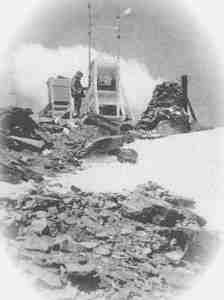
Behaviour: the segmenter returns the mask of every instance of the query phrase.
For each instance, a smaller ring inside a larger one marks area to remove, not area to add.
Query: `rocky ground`
[[[195,214],[192,209],[195,203],[191,200],[176,196],[153,182],[149,182],[145,185],[138,186],[134,192],[124,194],[102,193],[86,193],[73,186],[70,191],[64,194],[58,194],[42,183],[38,185],[26,194],[16,199],[1,198],[1,228],[8,241],[8,251],[20,268],[27,273],[34,283],[43,293],[48,291],[53,299],[170,299],[191,285],[194,280],[202,273],[209,259],[219,244],[219,240],[215,233],[208,232],[203,228],[206,222],[203,218]],[[66,294],[69,288],[71,296],[64,298]]]
[[[82,172],[82,162],[86,155],[97,152],[105,152],[116,156],[120,163],[136,163],[138,157],[133,149],[122,149],[122,145],[133,139],[133,134],[109,135],[105,138],[105,130],[94,125],[87,125],[77,120],[71,127],[68,121],[64,124],[44,123],[37,129],[46,146],[40,149],[38,144],[31,145],[33,149],[27,148],[27,140],[18,141],[4,131],[4,137],[8,141],[3,143],[0,155],[0,163],[2,168],[1,179],[14,184],[19,182],[33,180],[32,189],[17,197],[0,197],[0,224],[2,233],[7,241],[7,251],[16,264],[46,298],[55,300],[96,299],[114,300],[139,299],[171,299],[191,286],[201,275],[218,248],[220,241],[219,234],[206,230],[206,220],[194,212],[195,201],[174,194],[153,182],[138,186],[134,191],[119,193],[94,193],[81,190],[74,185],[67,192],[60,192],[45,178],[58,176],[62,172]],[[19,130],[15,125],[12,130]]]

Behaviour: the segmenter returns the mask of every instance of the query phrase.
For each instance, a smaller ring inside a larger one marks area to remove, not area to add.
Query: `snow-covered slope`
[[[69,186],[73,184],[86,190],[95,191],[109,191],[118,192],[127,189],[129,190],[134,189],[137,184],[141,184],[151,180],[160,184],[178,194],[193,198],[197,201],[197,208],[202,215],[208,218],[210,226],[214,226],[217,228],[224,227],[223,209],[224,207],[224,187],[222,183],[224,176],[224,128],[218,128],[213,130],[197,132],[181,135],[170,136],[162,139],[152,140],[139,140],[128,146],[136,150],[139,155],[139,161],[136,165],[122,164],[114,160],[109,161],[91,163],[91,166],[84,171],[74,175],[64,175],[59,179],[65,186]]]

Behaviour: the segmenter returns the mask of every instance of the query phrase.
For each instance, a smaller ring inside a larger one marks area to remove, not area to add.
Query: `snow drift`
[[[208,131],[196,132],[187,134],[170,136],[162,139],[147,141],[139,140],[127,147],[135,149],[139,155],[139,160],[136,165],[122,164],[113,159],[99,162],[92,162],[85,171],[79,173],[72,176],[71,174],[61,176],[58,180],[63,183],[65,188],[73,184],[85,190],[100,192],[120,192],[126,190],[133,190],[139,184],[145,183],[150,180],[154,181],[176,193],[196,200],[198,211],[209,220],[210,226],[214,225],[217,228],[224,227],[223,209],[224,187],[222,181],[224,177],[224,158],[223,154],[224,144],[224,127]]]

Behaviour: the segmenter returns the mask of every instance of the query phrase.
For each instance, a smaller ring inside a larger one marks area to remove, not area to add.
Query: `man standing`
[[[74,100],[74,105],[77,117],[78,116],[80,115],[80,110],[82,102],[82,98],[85,97],[84,90],[85,89],[82,85],[81,80],[83,76],[83,74],[81,71],[77,71],[73,78],[72,77],[71,86],[71,94]]]

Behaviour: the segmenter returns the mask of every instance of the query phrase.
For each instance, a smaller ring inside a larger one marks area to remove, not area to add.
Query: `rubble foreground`
[[[68,192],[63,194],[55,193],[42,183],[17,199],[9,198],[1,198],[1,211],[7,212],[1,216],[1,227],[8,240],[8,251],[15,260],[16,264],[25,271],[42,292],[50,289],[53,299],[63,299],[62,291],[72,287],[79,291],[80,298],[76,298],[71,292],[69,299],[169,299],[187,288],[200,275],[219,243],[218,237],[204,228],[206,221],[193,212],[194,201],[174,195],[153,182],[149,182],[144,185],[138,186],[135,191],[124,194],[112,193],[87,193],[74,186]]]

